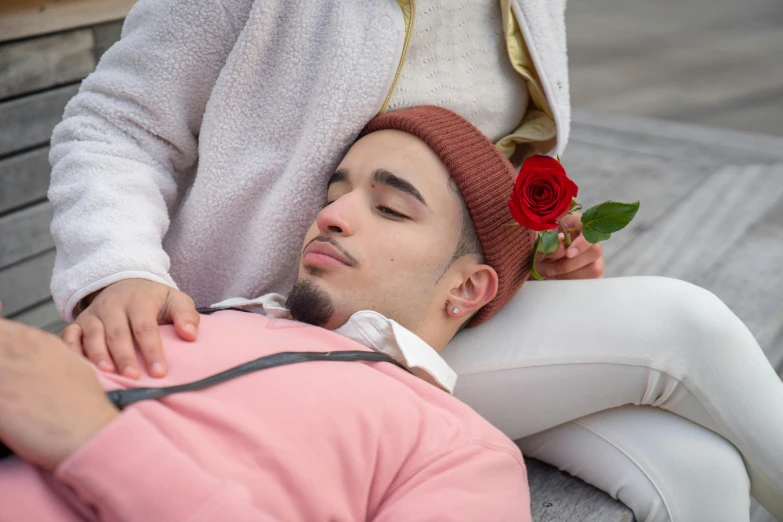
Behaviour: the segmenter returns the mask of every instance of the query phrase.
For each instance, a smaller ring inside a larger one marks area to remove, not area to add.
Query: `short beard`
[[[327,324],[334,313],[334,305],[330,296],[325,292],[319,289],[310,280],[299,280],[288,295],[286,302],[286,306],[294,320],[321,327]]]

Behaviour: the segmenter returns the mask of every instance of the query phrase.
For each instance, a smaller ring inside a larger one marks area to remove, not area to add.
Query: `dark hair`
[[[448,266],[450,266],[457,260],[466,255],[474,254],[479,256],[481,262],[485,262],[485,258],[482,246],[470,211],[457,185],[453,178],[449,178],[449,187],[457,196],[460,202],[462,218],[460,236],[456,247]],[[455,335],[465,329],[473,318],[480,311],[478,310],[467,317],[459,327]]]
[[[457,260],[465,255],[476,254],[484,261],[484,255],[481,243],[471,214],[464,199],[461,194],[457,185],[453,178],[449,178],[449,186],[455,193],[458,197],[461,205],[462,215],[461,231],[457,245],[450,261],[449,266]]]

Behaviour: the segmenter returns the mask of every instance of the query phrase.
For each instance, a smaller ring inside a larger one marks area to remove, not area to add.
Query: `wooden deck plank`
[[[646,157],[675,159],[688,163],[720,167],[726,165],[773,164],[783,162],[783,151],[780,137],[754,133],[742,132],[690,124],[673,123],[663,119],[611,114],[593,111],[573,110],[571,140],[564,159],[572,153],[571,143],[578,143],[628,151]]]
[[[591,79],[602,89],[594,89],[592,95],[580,101],[580,106],[622,113],[632,113],[690,121],[689,115],[698,111],[704,111],[776,88],[783,84],[783,34],[778,26],[764,30],[755,30],[739,33],[709,32],[697,39],[689,39],[686,46],[679,42],[662,42],[644,52],[620,58],[612,58],[610,63],[597,64],[593,69],[575,69],[574,83],[579,86],[585,74],[603,76]]]
[[[124,18],[136,0],[71,0],[67,1],[55,0],[4,0],[0,5],[0,42],[13,40],[117,20]]]
[[[530,489],[532,518],[536,522],[633,522],[635,519],[630,509],[604,492],[590,486],[579,479],[560,471],[555,468],[534,459],[525,459]]]
[[[0,270],[6,267],[55,247],[49,229],[53,214],[52,206],[48,200],[16,212],[0,217],[0,266]]]
[[[94,36],[94,54],[96,62],[100,60],[101,56],[117,41],[120,39],[123,21],[116,21],[97,25],[92,28]]]
[[[49,183],[51,170],[48,159],[49,147],[46,146],[26,152],[0,160],[0,215],[15,208],[24,206],[46,197]]]
[[[617,243],[607,242],[607,250],[614,275],[647,274],[666,275],[683,279],[708,270],[723,256],[728,254],[745,233],[755,226],[766,212],[783,195],[783,185],[780,181],[783,172],[781,168],[757,166],[753,167],[727,167],[716,172],[679,201],[667,216],[650,227],[645,234],[638,234],[636,240],[621,251],[617,251]],[[678,180],[664,172],[660,182],[677,185]]]
[[[783,124],[783,87],[755,96],[749,96],[724,104],[720,107],[713,107],[708,111],[692,114],[686,114],[688,121],[706,125],[720,125],[727,121],[731,121],[734,129],[780,135]]]
[[[0,103],[0,156],[48,143],[53,129],[62,118],[64,108],[67,103],[78,91],[78,85],[71,85]]]
[[[59,315],[53,301],[50,300],[35,306],[25,311],[15,315],[11,318],[22,323],[37,327],[55,334],[59,335],[67,324]]]
[[[563,159],[564,166],[580,188],[580,200],[586,208],[604,200],[627,201],[641,200],[640,210],[628,228],[617,234],[604,245],[610,273],[615,267],[612,255],[624,250],[672,211],[679,201],[708,179],[714,168],[701,165],[694,165],[666,158],[655,158],[611,147],[588,145],[574,141]]]
[[[51,298],[50,294],[49,285],[54,264],[55,253],[53,249],[40,255],[0,271],[0,299],[3,303],[3,308],[0,314],[5,317],[12,316],[35,305],[42,303]]]
[[[81,80],[94,70],[95,64],[93,31],[89,29],[81,29],[18,42],[0,44],[0,99],[45,89]]]
[[[724,127],[783,135],[780,113],[782,101],[771,94],[783,84],[783,5],[779,0],[748,0],[744,2],[725,0],[696,0],[689,2],[650,2],[642,0],[584,0],[569,4],[566,12],[572,105],[582,108],[670,118],[674,120],[707,123]]]

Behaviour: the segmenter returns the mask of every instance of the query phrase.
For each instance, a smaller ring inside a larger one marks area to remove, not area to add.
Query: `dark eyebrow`
[[[412,196],[428,207],[426,202],[420,192],[409,182],[384,169],[378,169],[372,173],[371,179],[373,183],[387,186],[403,192]]]
[[[333,183],[344,182],[348,180],[348,174],[346,170],[342,169],[337,169],[332,175],[329,179],[327,184],[327,188],[331,186]]]

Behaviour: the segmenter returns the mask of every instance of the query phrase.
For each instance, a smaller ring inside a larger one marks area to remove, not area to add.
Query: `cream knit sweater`
[[[96,71],[85,80],[54,133],[50,157],[53,167],[49,197],[56,209],[51,229],[58,249],[51,290],[62,316],[71,320],[74,306],[87,294],[125,278],[143,278],[179,287],[193,297],[197,305],[207,305],[225,298],[287,292],[294,281],[302,237],[324,201],[323,184],[363,126],[382,108],[395,81],[409,32],[401,5],[395,0],[358,0],[303,2],[232,0],[140,0],[127,16],[121,40],[104,55]],[[501,12],[513,12],[539,75],[557,128],[557,152],[562,150],[567,140],[569,113],[564,28],[564,1],[503,0]],[[459,90],[463,78],[427,94],[423,75],[442,75],[435,56],[420,58],[415,39],[410,50],[412,59],[394,96],[395,108],[433,102],[465,114],[492,136],[508,131],[524,108],[518,80],[483,96]],[[442,6],[426,0],[412,24],[436,25]],[[496,55],[490,63],[467,58],[502,81],[509,76]],[[498,48],[497,29],[479,31],[480,49]],[[493,14],[464,18],[466,22],[498,20]],[[499,9],[487,1],[469,9]],[[457,52],[451,71],[464,67]]]
[[[494,142],[512,133],[523,119],[528,105],[528,94],[524,79],[514,70],[508,57],[502,23],[501,9],[497,0],[476,0],[469,2],[456,2],[449,0],[416,0],[416,15],[408,49],[401,74],[392,94],[388,109],[393,110],[421,105],[447,105],[470,121]]]

